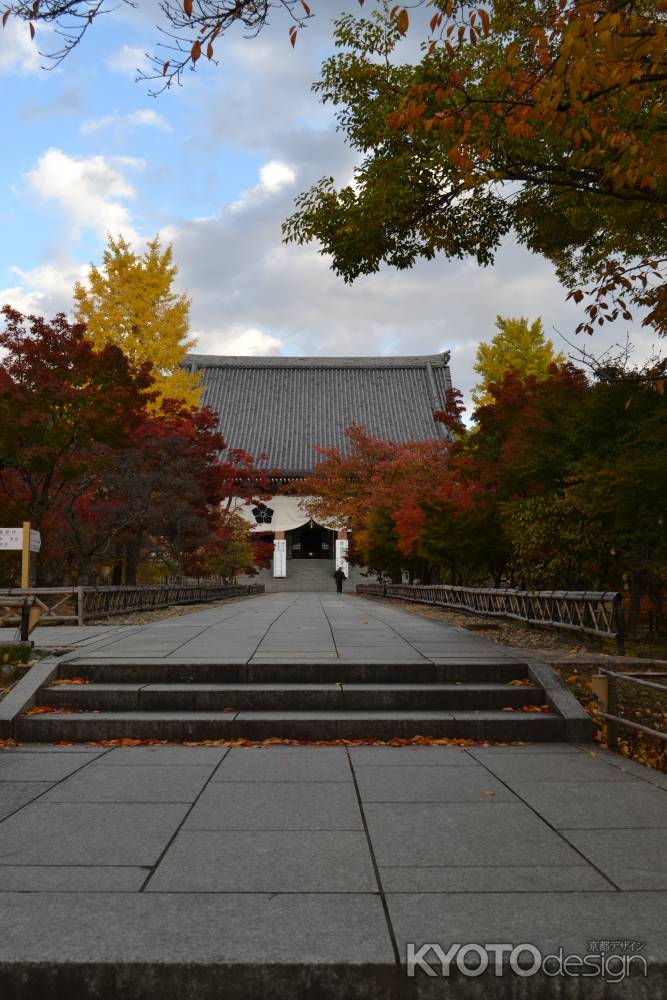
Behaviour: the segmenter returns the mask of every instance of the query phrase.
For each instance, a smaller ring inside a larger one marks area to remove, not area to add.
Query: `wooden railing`
[[[64,624],[81,625],[90,620],[129,613],[159,609],[175,605],[184,605],[208,602],[234,596],[248,596],[264,592],[264,584],[236,585],[216,583],[181,584],[107,587],[40,588],[0,590],[0,620],[10,625],[20,623],[20,610],[12,599],[30,597],[41,610],[41,625]]]
[[[357,593],[384,596],[462,610],[478,614],[519,620],[531,625],[542,625],[615,639],[620,655],[625,653],[625,629],[622,594],[615,592],[579,591],[529,591],[489,588],[472,588],[444,585],[363,584],[356,587]]]
[[[628,683],[642,689],[642,693],[657,691],[667,698],[667,685],[646,679],[647,675],[639,676],[619,673],[601,668],[600,673],[607,678],[607,695],[605,705],[605,710],[600,710],[596,713],[607,721],[607,744],[609,749],[614,751],[618,750],[618,726],[624,727],[644,734],[667,743],[667,733],[629,719],[618,714],[618,682]]]

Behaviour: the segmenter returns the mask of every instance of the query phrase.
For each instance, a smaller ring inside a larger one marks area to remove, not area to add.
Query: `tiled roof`
[[[345,447],[344,430],[353,423],[362,425],[374,437],[397,442],[434,439],[446,435],[443,425],[434,421],[434,411],[445,409],[445,393],[450,387],[449,354],[397,357],[324,358],[278,357],[235,357],[189,354],[186,366],[203,374],[204,402],[220,414],[220,429],[228,447],[242,448],[253,455],[267,454],[266,467],[280,469],[285,476],[307,475],[318,461],[316,447]]]

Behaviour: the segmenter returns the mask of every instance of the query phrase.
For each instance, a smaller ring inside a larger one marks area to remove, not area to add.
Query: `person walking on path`
[[[343,581],[347,578],[342,568],[340,566],[333,575],[336,581],[336,588],[338,594],[342,594],[343,586]]]

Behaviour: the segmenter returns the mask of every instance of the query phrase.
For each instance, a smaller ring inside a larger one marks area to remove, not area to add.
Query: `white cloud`
[[[50,317],[61,311],[68,313],[72,306],[72,292],[75,281],[85,278],[87,269],[84,265],[71,261],[62,261],[43,264],[29,270],[23,270],[15,266],[9,268],[20,280],[20,284],[0,290],[0,305],[8,304],[24,313],[33,313]]]
[[[238,356],[257,356],[278,355],[282,353],[284,345],[281,339],[256,328],[245,328],[239,325],[232,325],[229,329],[219,330],[193,331],[193,335],[197,338],[197,345],[196,350],[202,353],[219,354]]]
[[[4,29],[0,31],[0,73],[15,72],[23,74],[38,72],[41,66],[41,61],[37,41],[30,38],[29,28],[26,23],[10,17]]]
[[[43,200],[57,203],[65,215],[67,224],[74,231],[89,229],[103,237],[109,232],[115,235],[121,233],[132,242],[139,238],[130,220],[130,214],[123,200],[135,198],[135,190],[119,168],[119,161],[124,166],[141,165],[141,161],[125,158],[121,161],[98,155],[82,158],[69,156],[61,150],[51,148],[41,156],[35,168],[26,175],[29,188]]]
[[[105,60],[108,68],[114,72],[132,76],[136,75],[137,71],[146,69],[148,65],[147,57],[144,49],[140,47],[136,47],[124,45]]]
[[[88,119],[83,122],[80,128],[81,134],[88,134],[112,127],[126,130],[143,127],[152,127],[165,131],[171,131],[171,127],[164,117],[151,110],[141,110],[126,114],[120,114],[116,112],[96,119]]]
[[[284,187],[293,185],[296,180],[296,172],[287,164],[277,160],[271,160],[263,165],[259,171],[260,184],[242,191],[239,197],[230,207],[232,211],[238,211],[246,209],[252,204],[260,203],[267,198],[280,192]]]

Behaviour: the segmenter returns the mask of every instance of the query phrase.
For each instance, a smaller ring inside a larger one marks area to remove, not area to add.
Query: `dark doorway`
[[[313,522],[289,532],[288,541],[288,553],[292,558],[315,559],[324,559],[333,558],[335,546],[333,531],[321,527]]]

